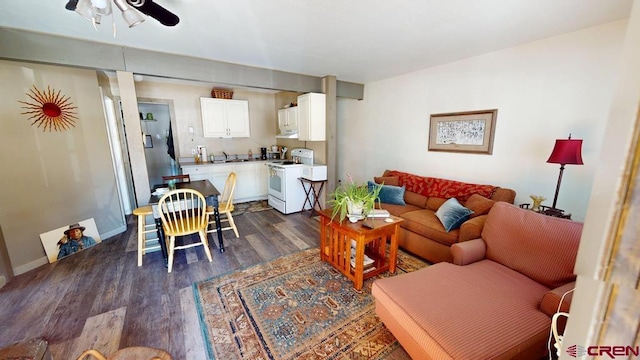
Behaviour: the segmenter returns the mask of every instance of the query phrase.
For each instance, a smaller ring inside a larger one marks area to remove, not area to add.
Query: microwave
[[[302,165],[302,178],[305,178],[309,180],[316,181],[322,181],[327,180],[327,169],[326,165]]]

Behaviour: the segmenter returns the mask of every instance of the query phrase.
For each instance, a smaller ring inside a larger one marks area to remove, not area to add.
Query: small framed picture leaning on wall
[[[491,154],[493,145],[494,136],[497,113],[497,109],[485,110],[451,113],[433,114],[430,117],[429,141],[428,150],[433,151],[466,152],[469,153]]]
[[[52,263],[102,242],[101,241],[94,219],[91,218],[86,220],[75,223],[52,230],[42,234],[40,236],[45,252],[50,263]]]

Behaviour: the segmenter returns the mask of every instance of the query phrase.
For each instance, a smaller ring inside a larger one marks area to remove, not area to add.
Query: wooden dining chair
[[[210,263],[212,258],[207,239],[208,213],[205,198],[200,192],[192,189],[179,189],[170,191],[160,198],[158,206],[163,227],[167,241],[168,261],[168,272],[172,272],[172,268],[175,250],[185,249],[197,246],[203,246]],[[185,236],[197,233],[201,241],[177,246],[175,244],[175,240],[177,236]]]
[[[220,197],[219,204],[219,215],[225,215],[225,217],[220,219],[221,222],[228,222],[229,226],[221,228],[222,231],[227,230],[233,230],[237,239],[239,238],[239,234],[231,213],[234,209],[233,201],[233,197],[236,184],[236,179],[237,177],[235,172],[231,172],[227,178],[223,192]],[[210,219],[207,233],[216,233],[217,231],[214,218],[214,210],[212,206],[208,206],[207,209],[208,218]]]
[[[167,352],[160,349],[136,346],[134,347],[123,348],[108,356],[103,355],[100,351],[94,349],[90,349],[83,352],[76,360],[82,360],[94,358],[100,360],[129,360],[133,359],[140,360],[172,360],[171,355]]]
[[[183,174],[179,175],[172,175],[162,176],[162,180],[165,185],[168,181],[172,180],[176,180],[180,182],[190,182],[190,175],[188,174]]]

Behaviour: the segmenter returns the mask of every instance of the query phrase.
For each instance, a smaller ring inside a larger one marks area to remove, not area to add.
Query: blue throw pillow
[[[435,214],[443,225],[447,232],[460,227],[469,217],[473,212],[469,209],[461,205],[456,198],[450,198],[444,203],[439,207]]]
[[[398,186],[386,185],[382,185],[381,189],[379,193],[379,198],[380,202],[389,204],[402,205],[407,205],[404,201],[404,195],[406,187],[403,185],[402,187]],[[374,186],[378,185],[371,181],[368,181],[368,186],[370,191],[372,191]]]

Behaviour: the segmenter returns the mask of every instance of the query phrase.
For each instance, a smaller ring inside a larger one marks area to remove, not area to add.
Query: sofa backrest
[[[550,288],[555,288],[576,279],[573,272],[583,225],[579,222],[544,215],[503,202],[498,202],[490,210],[482,231],[482,238],[486,244],[486,258],[495,261],[512,269]]]
[[[384,174],[380,177],[374,178],[378,184],[383,182],[388,185],[405,186],[405,202],[412,205],[430,209],[436,211],[448,198],[455,197],[463,204],[472,194],[477,194],[496,201],[514,202],[516,194],[514,190],[490,185],[466,183],[458,181],[422,176],[394,170],[385,170]]]

